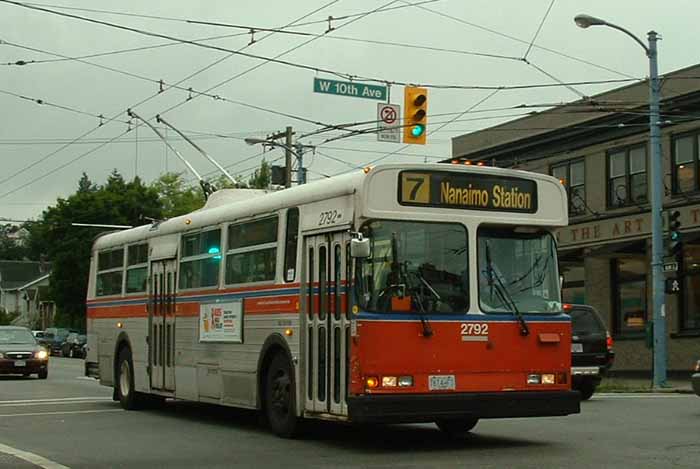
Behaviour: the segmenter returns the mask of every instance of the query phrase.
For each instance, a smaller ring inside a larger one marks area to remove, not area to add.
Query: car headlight
[[[35,353],[35,357],[38,359],[43,360],[48,358],[48,354],[46,350],[40,350],[36,352]]]
[[[0,352],[0,359],[3,359],[4,358],[4,354]]]

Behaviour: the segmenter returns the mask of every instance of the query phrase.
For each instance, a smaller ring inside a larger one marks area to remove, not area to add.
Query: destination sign
[[[427,172],[409,171],[402,171],[399,176],[399,188],[398,193],[399,203],[404,205],[499,211],[533,213],[537,211],[537,185],[535,181],[526,179],[481,174],[432,171]]]

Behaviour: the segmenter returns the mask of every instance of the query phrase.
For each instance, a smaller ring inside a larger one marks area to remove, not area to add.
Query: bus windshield
[[[545,231],[534,231],[516,228],[480,228],[478,232],[479,298],[480,307],[483,312],[490,313],[514,312],[514,309],[522,313],[562,312],[555,243],[551,234]]]
[[[468,266],[467,233],[464,225],[451,223],[407,222],[377,220],[364,224],[362,234],[371,240],[371,257],[359,261],[357,270],[360,305],[367,310],[377,312],[456,313],[465,313],[468,307]]]

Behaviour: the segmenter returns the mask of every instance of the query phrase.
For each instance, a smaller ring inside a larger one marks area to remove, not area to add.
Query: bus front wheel
[[[277,353],[272,359],[266,373],[265,390],[265,411],[267,419],[272,431],[280,437],[290,438],[295,435],[299,423],[296,415],[294,378],[292,368],[287,358],[281,353]]]
[[[439,429],[451,436],[458,436],[467,433],[475,427],[478,421],[478,418],[464,418],[460,419],[439,420],[435,422]]]

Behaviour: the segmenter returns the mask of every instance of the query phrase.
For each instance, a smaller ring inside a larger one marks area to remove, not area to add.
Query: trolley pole
[[[293,130],[291,126],[287,126],[285,134],[285,188],[291,187],[292,163]]]

